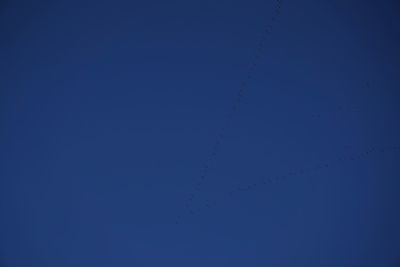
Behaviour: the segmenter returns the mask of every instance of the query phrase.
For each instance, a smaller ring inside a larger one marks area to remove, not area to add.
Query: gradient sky
[[[84,1],[2,1],[0,8],[0,261],[1,267],[156,266],[190,267],[211,266],[343,267],[364,266],[394,267],[400,265],[400,150],[399,103],[400,67],[400,5],[395,1],[318,0],[246,1],[201,0]]]

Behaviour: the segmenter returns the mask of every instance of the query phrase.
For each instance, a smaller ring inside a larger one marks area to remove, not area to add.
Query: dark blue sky
[[[399,123],[400,5],[393,1],[319,1],[315,0],[249,1],[158,1],[2,1],[0,12],[0,267],[135,266],[230,266],[328,266],[400,266]]]

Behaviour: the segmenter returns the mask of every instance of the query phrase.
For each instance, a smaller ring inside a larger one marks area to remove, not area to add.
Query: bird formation
[[[357,153],[342,155],[338,156],[331,160],[326,162],[314,164],[307,167],[302,167],[277,175],[265,177],[260,180],[259,181],[236,187],[230,190],[224,195],[220,195],[220,198],[206,201],[202,204],[190,210],[189,214],[192,216],[200,212],[217,206],[217,204],[222,202],[227,199],[232,199],[240,194],[266,185],[273,184],[292,178],[303,175],[309,175],[319,171],[336,167],[338,167],[342,164],[358,161],[364,159],[373,154],[396,153],[400,153],[400,145],[391,145],[393,146],[377,147],[372,147],[361,152]],[[181,224],[183,217],[176,221],[176,224]]]
[[[353,154],[341,155],[330,161],[296,169],[278,175],[265,177],[255,182],[249,183],[245,185],[238,186],[229,190],[224,194],[220,194],[218,199],[201,200],[200,204],[195,205],[193,200],[201,194],[201,187],[207,179],[211,166],[214,162],[219,149],[226,136],[229,129],[232,125],[233,120],[237,115],[242,102],[244,94],[248,91],[248,86],[252,79],[255,71],[263,55],[268,37],[271,33],[272,26],[281,13],[282,0],[276,0],[275,5],[274,14],[267,24],[260,39],[257,44],[255,52],[247,72],[244,78],[240,83],[238,92],[234,101],[224,120],[212,146],[210,152],[201,169],[200,176],[196,182],[193,191],[189,193],[184,202],[186,207],[176,220],[176,224],[181,224],[187,219],[197,214],[202,211],[213,208],[219,203],[227,199],[231,199],[242,193],[267,185],[276,183],[294,177],[311,174],[318,171],[333,168],[347,162],[352,162],[363,159],[371,154],[394,152],[400,152],[400,146],[397,145],[385,147],[372,147],[362,152]],[[360,112],[359,108],[350,109],[341,105],[337,105],[336,112]],[[370,83],[366,82],[365,88],[370,88]],[[319,113],[316,117],[322,117]]]
[[[227,132],[231,126],[234,119],[238,112],[242,102],[244,94],[248,89],[248,83],[252,80],[254,72],[262,57],[266,43],[267,37],[270,35],[272,26],[281,13],[282,0],[276,0],[274,8],[274,12],[272,18],[268,22],[257,44],[256,49],[245,78],[240,83],[239,88],[234,101],[229,111],[228,112],[211,148],[211,150],[201,169],[199,179],[196,181],[194,189],[187,197],[185,202],[186,208],[191,215],[195,212],[191,208],[194,199],[199,193],[202,185],[208,176],[210,167],[214,161],[221,144],[225,137]]]

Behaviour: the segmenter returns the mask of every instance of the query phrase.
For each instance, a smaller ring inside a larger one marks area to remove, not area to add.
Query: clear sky
[[[180,0],[20,1],[2,1],[0,8],[0,267],[170,266],[177,267],[250,267],[375,266],[394,267],[400,265],[400,197],[399,193],[400,161],[399,93],[400,77],[400,5],[395,1],[318,0],[246,1],[207,0],[197,1]]]

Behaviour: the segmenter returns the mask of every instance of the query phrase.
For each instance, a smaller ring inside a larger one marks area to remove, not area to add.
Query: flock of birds
[[[213,164],[218,151],[237,113],[241,105],[244,94],[248,89],[248,85],[251,81],[254,73],[264,53],[267,38],[270,34],[273,25],[281,13],[282,0],[276,0],[273,16],[268,22],[266,27],[257,45],[255,54],[245,77],[240,83],[240,86],[233,104],[228,112],[212,146],[211,150],[201,169],[200,176],[196,183],[192,192],[188,194],[184,202],[185,204],[184,212],[177,217],[175,223],[180,224],[190,217],[195,215],[202,211],[214,207],[224,200],[233,198],[241,193],[255,189],[261,186],[272,184],[294,177],[309,174],[338,166],[347,162],[351,162],[364,159],[372,154],[386,153],[391,152],[400,152],[400,145],[384,147],[371,147],[362,152],[351,154],[341,155],[329,161],[305,167],[294,169],[278,175],[265,177],[256,182],[249,183],[245,185],[238,186],[230,190],[224,195],[219,195],[222,198],[205,201],[201,200],[201,204],[195,206],[194,201],[200,195],[202,186],[207,179],[211,165]],[[337,111],[355,112],[359,112],[359,109],[349,110],[342,106],[338,106]],[[369,81],[365,86],[370,89]]]
[[[238,91],[233,104],[228,112],[212,146],[211,151],[206,159],[204,164],[201,170],[199,179],[195,184],[194,190],[187,197],[185,202],[187,211],[191,214],[195,213],[192,208],[194,199],[198,196],[201,190],[201,187],[207,179],[210,167],[214,161],[220,146],[225,137],[227,132],[231,126],[234,119],[241,105],[244,94],[248,89],[248,85],[252,80],[254,72],[260,61],[264,52],[267,38],[270,34],[273,25],[281,13],[282,0],[276,0],[273,15],[267,24],[256,47],[255,53],[251,62],[245,78],[240,83]],[[179,223],[181,217],[179,217],[177,223]],[[209,206],[209,202],[205,205]]]
[[[394,146],[376,147],[371,147],[361,152],[351,154],[341,155],[336,157],[330,161],[322,162],[312,165],[291,170],[281,174],[264,177],[258,181],[233,188],[220,198],[207,201],[203,204],[191,209],[188,215],[192,216],[199,213],[204,210],[214,207],[226,199],[232,199],[242,193],[253,190],[262,186],[274,184],[284,181],[288,179],[304,175],[309,175],[319,171],[340,166],[342,164],[358,161],[366,158],[371,155],[375,154],[400,153],[400,145],[392,145]],[[179,224],[180,220],[175,222]]]

